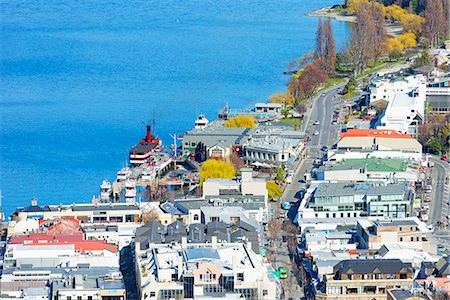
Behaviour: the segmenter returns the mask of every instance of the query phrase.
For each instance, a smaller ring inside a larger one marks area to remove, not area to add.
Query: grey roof
[[[412,272],[408,265],[404,263],[399,259],[351,259],[349,260],[344,260],[337,264],[334,268],[334,272],[338,272],[341,274],[349,273],[356,274],[367,274],[376,273],[387,274],[408,273]]]
[[[139,210],[139,207],[135,204],[130,205],[122,204],[99,204],[97,205],[73,205],[72,208],[73,211],[92,211],[123,210]]]
[[[416,300],[421,299],[426,299],[426,300],[430,299],[429,297],[416,293],[412,294],[409,290],[399,289],[392,289],[388,291],[391,294],[392,298],[390,299],[395,300],[409,300],[414,299]]]
[[[368,195],[395,195],[404,194],[406,189],[405,184],[401,183],[395,184],[379,185],[379,186],[366,183],[321,183],[316,189],[314,193],[315,197],[340,196]]]
[[[176,241],[180,241],[182,237],[188,236],[187,235],[187,231],[186,227],[181,221],[177,220],[176,221],[172,223],[167,226],[167,234],[165,238],[166,243],[167,242]]]
[[[402,226],[417,226],[417,224],[414,220],[410,219],[400,220],[390,219],[392,220],[378,220],[374,221],[374,224],[379,227],[386,226],[397,226],[395,227]]]
[[[206,238],[206,232],[205,234],[206,225],[202,224],[198,223],[200,224],[191,224],[189,227],[188,237],[188,241],[194,243],[201,243],[205,242]]]
[[[446,276],[450,275],[450,257],[446,256],[448,257],[441,257],[435,265],[437,273],[441,276]]]
[[[137,228],[136,231],[135,241],[140,243],[140,250],[148,249],[148,245],[150,241],[153,243],[161,243],[164,241],[164,237],[166,230],[165,226],[159,222],[154,220],[151,220],[141,227]]]
[[[217,128],[207,127],[202,129],[193,129],[187,132],[183,137],[183,141],[194,141],[201,142],[208,147],[211,147],[215,145],[220,145],[226,147],[233,145],[240,145],[247,141],[251,134],[254,129],[244,128],[229,128],[225,127]]]
[[[20,209],[17,209],[22,212],[29,212],[27,213],[34,212],[43,212],[50,211],[50,208],[47,206],[35,206],[31,205],[24,208]]]

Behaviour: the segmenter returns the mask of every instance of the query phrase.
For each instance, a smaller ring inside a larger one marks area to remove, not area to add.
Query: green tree
[[[278,167],[277,169],[276,167],[276,173],[275,180],[278,182],[282,182],[280,181],[284,180],[285,174],[284,169],[282,167]]]
[[[280,187],[274,182],[273,181],[269,181],[265,183],[268,190],[268,194],[269,200],[280,198],[282,195],[282,191]]]
[[[353,92],[356,88],[357,84],[356,78],[352,76],[352,77],[349,78],[349,80],[345,86],[344,85],[343,93],[346,94]]]

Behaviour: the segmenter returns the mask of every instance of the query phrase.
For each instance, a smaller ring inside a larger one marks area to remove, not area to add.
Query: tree
[[[355,90],[357,86],[357,82],[355,78],[353,76],[349,78],[349,80],[345,86],[344,85],[343,94],[345,94],[351,93]]]
[[[310,51],[303,55],[299,58],[292,61],[288,64],[288,69],[292,70],[296,72],[297,72],[305,67],[305,66],[314,61],[314,52],[312,51]]]
[[[293,105],[295,100],[290,91],[288,89],[288,91],[275,94],[271,95],[269,99],[269,103],[280,103],[286,105],[284,106],[288,106]]]
[[[257,127],[257,125],[253,116],[236,116],[238,117],[233,117],[229,119],[225,122],[225,127],[244,128],[253,128]]]
[[[209,159],[202,163],[200,170],[200,183],[202,183],[209,178],[233,178],[235,175],[235,171],[234,166],[230,163],[217,159]]]
[[[146,223],[151,221],[153,220],[157,220],[159,219],[159,215],[156,208],[154,206],[147,211],[142,213],[141,217],[142,223]]]
[[[282,191],[280,187],[276,183],[272,181],[269,181],[265,183],[268,190],[268,196],[269,200],[271,200],[279,198],[282,196]]]
[[[277,182],[281,182],[285,177],[285,173],[283,168],[281,167],[277,167],[276,170],[276,174],[275,179]]]
[[[314,63],[320,68],[327,74],[329,75],[334,73],[336,68],[336,53],[334,35],[332,27],[330,18],[328,18],[323,23],[320,17],[316,34],[316,46],[314,54]]]
[[[328,78],[326,74],[313,63],[309,63],[301,72],[297,77],[294,75],[288,85],[290,91],[295,98],[306,99],[312,96],[316,91],[318,87],[326,83]]]
[[[425,19],[424,28],[424,32],[429,41],[432,46],[437,46],[440,37],[443,37],[447,31],[446,24],[448,24],[448,19],[446,22],[443,3],[441,0],[427,0],[425,9],[424,14]]]
[[[235,170],[239,170],[246,167],[244,160],[240,157],[239,156],[237,152],[233,151],[230,156],[230,161],[233,165],[235,169]]]

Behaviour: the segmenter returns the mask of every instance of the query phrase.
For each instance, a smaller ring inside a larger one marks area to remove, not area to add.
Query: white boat
[[[134,181],[126,181],[125,184],[125,199],[127,203],[131,202],[135,202],[136,198],[136,186]]]
[[[141,176],[141,180],[144,181],[152,181],[155,177],[156,172],[154,168],[155,167],[148,167],[142,172]]]
[[[208,126],[209,122],[207,118],[206,118],[204,114],[200,114],[196,120],[195,122],[195,126],[193,126],[197,129],[202,129]]]
[[[123,167],[117,174],[117,180],[118,182],[125,181],[131,176],[132,172],[130,168],[126,167]]]
[[[103,202],[110,202],[112,199],[112,186],[110,182],[104,179],[100,187],[100,200]]]

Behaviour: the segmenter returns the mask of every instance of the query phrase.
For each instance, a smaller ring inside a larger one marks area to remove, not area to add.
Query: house
[[[397,287],[409,289],[413,286],[413,271],[409,266],[398,259],[352,259],[348,260],[343,260],[334,267],[334,278],[326,280],[325,289],[316,295],[316,299],[358,299],[363,300],[386,299],[387,290]]]

